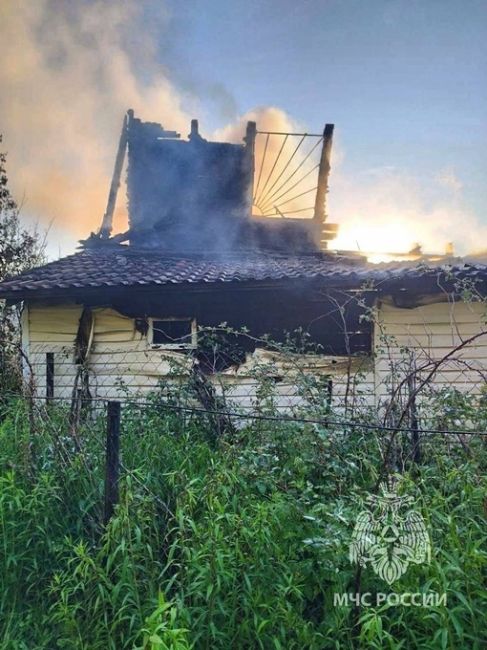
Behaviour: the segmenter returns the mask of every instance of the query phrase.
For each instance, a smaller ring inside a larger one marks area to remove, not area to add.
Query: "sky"
[[[300,0],[245,0],[128,1],[4,0],[0,3],[0,39],[7,53],[0,68],[0,126],[8,156],[9,175],[26,223],[49,224],[49,256],[72,253],[78,240],[99,226],[105,207],[123,112],[131,106],[142,118],[188,134],[190,118],[198,117],[204,136],[238,138],[249,115],[260,127],[320,132],[327,121],[336,124],[328,209],[330,220],[341,225],[336,247],[367,251],[405,251],[419,241],[427,251],[442,252],[450,240],[460,254],[487,248],[487,0]],[[117,217],[121,225],[124,218],[124,198],[121,194]]]

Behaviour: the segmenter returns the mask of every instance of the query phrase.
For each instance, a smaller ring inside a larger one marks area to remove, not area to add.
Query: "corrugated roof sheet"
[[[366,282],[372,282],[380,288],[407,286],[421,278],[429,278],[432,282],[447,281],[464,278],[479,279],[485,283],[487,276],[487,264],[456,264],[452,266],[435,266],[395,264],[373,265],[334,255],[305,255],[293,256],[259,255],[223,256],[219,258],[162,256],[154,252],[138,251],[120,246],[114,249],[98,250],[86,250],[47,264],[0,283],[0,297],[12,298],[31,295],[39,291],[58,293],[65,290],[116,287],[171,285],[188,285],[218,283],[259,282],[300,279],[324,279],[328,286],[354,286],[358,288]]]

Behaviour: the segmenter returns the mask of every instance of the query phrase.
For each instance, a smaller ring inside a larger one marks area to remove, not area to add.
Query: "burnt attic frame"
[[[208,141],[199,136],[197,120],[192,120],[188,141],[181,140],[179,132],[167,131],[157,123],[141,122],[130,109],[124,119],[107,206],[98,235],[93,234],[84,242],[85,246],[96,247],[102,242],[118,243],[128,241],[132,245],[156,248],[161,251],[181,252],[261,250],[288,252],[317,252],[327,248],[327,241],[336,237],[337,225],[326,223],[326,199],[334,125],[326,124],[323,135],[258,132],[255,122],[248,122],[243,145]],[[255,171],[255,140],[258,133],[269,136],[286,136],[319,137],[322,144],[313,217],[272,219],[252,215],[253,191]],[[129,214],[129,228],[127,232],[111,236],[113,216],[125,155],[128,149],[127,183]]]
[[[134,116],[134,110],[129,110],[124,118],[107,205],[98,235],[92,235],[86,243],[92,246],[96,244],[96,239],[117,243],[130,240],[131,244],[151,245],[156,238],[158,249],[164,243],[160,238],[169,240],[173,250],[178,247],[186,249],[191,248],[192,232],[198,221],[203,229],[208,223],[208,217],[217,218],[222,226],[235,229],[250,208],[253,167],[253,152],[255,136],[255,123],[249,122],[243,145],[205,141],[199,134],[197,120],[192,120],[188,140],[182,140],[179,133],[165,130],[159,123],[143,122]],[[125,157],[128,150],[127,182],[129,217],[129,231],[111,237],[113,215]],[[236,223],[227,223],[230,217]]]
[[[199,250],[202,242],[211,247],[217,237],[219,249],[229,245],[250,209],[250,193],[252,167],[251,146],[206,141],[199,135],[197,121],[193,119],[188,140],[182,140],[151,124],[145,123],[131,116],[128,126],[128,163],[127,184],[129,204],[130,245],[154,246],[160,250],[166,247],[172,250]]]

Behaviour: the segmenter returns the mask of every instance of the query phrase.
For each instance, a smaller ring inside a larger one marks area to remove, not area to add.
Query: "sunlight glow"
[[[410,224],[392,220],[388,223],[376,224],[360,223],[355,219],[350,223],[340,224],[340,229],[337,237],[333,243],[333,248],[341,250],[351,250],[366,253],[370,252],[386,254],[377,256],[382,260],[393,258],[395,253],[408,253],[416,244],[417,236]]]

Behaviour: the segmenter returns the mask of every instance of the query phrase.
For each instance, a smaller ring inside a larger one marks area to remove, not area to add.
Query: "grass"
[[[333,594],[355,591],[356,569],[348,561],[348,543],[365,495],[376,486],[381,461],[381,437],[370,431],[337,432],[313,425],[268,422],[253,424],[216,440],[210,425],[203,417],[191,418],[159,409],[156,399],[152,405],[123,408],[121,500],[107,528],[102,527],[104,452],[104,417],[88,419],[80,432],[82,451],[76,454],[63,408],[54,408],[30,430],[24,402],[15,400],[3,407],[0,434],[0,647],[6,650],[69,648],[82,650],[263,648],[275,650],[345,648],[484,648],[487,637],[486,547],[486,446],[476,438],[471,441],[470,455],[459,446],[433,438],[424,441],[422,466],[405,466],[401,488],[415,497],[415,507],[424,515],[432,543],[432,559],[429,565],[413,566],[389,588],[369,568],[362,570],[361,592],[447,592],[447,605],[428,607],[382,606],[361,608],[358,623],[352,606],[333,606]]]

